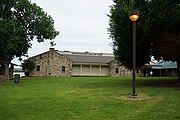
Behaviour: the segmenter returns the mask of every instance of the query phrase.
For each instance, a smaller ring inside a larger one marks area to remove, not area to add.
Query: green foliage
[[[141,15],[137,22],[137,68],[141,67],[145,63],[149,62],[151,56],[153,56],[157,59],[171,60],[175,61],[179,59],[180,47],[180,33],[178,28],[180,27],[180,1],[174,0],[171,1],[167,0],[133,0],[134,2],[130,1],[130,5],[128,5],[126,0],[117,0],[115,4],[111,6],[110,17],[109,23],[110,27],[108,30],[110,35],[113,41],[114,52],[118,60],[124,65],[129,68],[132,68],[132,21],[128,18],[128,14],[131,9],[136,9],[140,10]]]
[[[128,16],[130,9],[134,7],[135,5],[138,6],[135,3],[129,6],[126,0],[119,0],[116,4],[111,7],[110,16],[109,14],[110,20],[109,22],[110,28],[108,29],[111,39],[112,37],[114,49],[114,53],[119,61],[121,62],[121,64],[129,68],[132,68],[132,26],[132,22],[129,18]],[[145,30],[142,29],[140,22],[140,20],[138,20],[137,23],[137,62],[138,60],[137,67],[139,67],[140,68],[144,63],[149,61],[149,57],[147,57],[150,50],[149,49],[147,46],[150,44],[149,42],[144,40],[144,34]],[[143,2],[140,3],[144,5],[142,6],[147,6],[146,2],[141,1]]]
[[[0,45],[1,43],[0,49],[1,53],[0,55],[0,59],[7,61],[11,61],[14,57],[20,57],[24,55],[26,55],[27,51],[31,46],[31,41],[36,39],[39,42],[44,42],[45,39],[49,39],[51,40],[55,38],[59,33],[59,32],[55,30],[54,26],[54,22],[52,18],[43,11],[43,9],[38,6],[34,3],[32,3],[28,0],[1,0],[0,3],[0,18],[2,18],[2,20],[0,20]]]
[[[156,78],[152,77],[146,78],[137,78],[137,94],[142,98],[145,94],[151,98],[145,98],[141,100],[127,100],[120,98],[123,96],[127,96],[131,94],[131,78],[107,77],[58,77],[54,78],[52,77],[48,78],[44,77],[35,77],[31,78],[21,78],[21,84],[15,84],[7,82],[0,82],[0,113],[1,111],[0,118],[2,120],[178,120],[180,117],[179,110],[180,112],[179,102],[180,104],[180,93],[179,86],[175,86],[176,78]]]
[[[149,12],[148,16],[151,16],[149,21],[145,20],[147,24],[147,22],[148,22],[147,26],[150,28],[148,32],[149,32],[150,35],[148,40],[152,41],[152,51],[151,51],[153,55],[156,59],[171,60],[176,61],[180,60],[180,36],[180,30],[178,29],[180,26],[180,1],[174,0],[168,1],[170,0],[161,0],[157,1],[153,0],[152,2],[151,0],[151,6],[149,7],[153,8]]]
[[[53,41],[51,41],[50,44],[51,47],[53,47],[57,44]]]
[[[35,67],[35,63],[32,61],[28,59],[27,60],[23,60],[22,67],[23,71],[26,72],[31,72]]]

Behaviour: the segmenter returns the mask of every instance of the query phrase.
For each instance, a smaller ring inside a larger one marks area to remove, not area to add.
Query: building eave
[[[87,63],[83,62],[85,63],[81,62],[72,62],[72,65],[98,65],[109,66],[109,64],[105,63]]]

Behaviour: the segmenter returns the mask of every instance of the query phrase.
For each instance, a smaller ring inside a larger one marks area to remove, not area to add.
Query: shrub
[[[25,73],[25,76],[29,76],[29,73],[32,72],[35,67],[35,63],[32,61],[28,59],[26,60],[24,60],[22,64],[22,68]]]

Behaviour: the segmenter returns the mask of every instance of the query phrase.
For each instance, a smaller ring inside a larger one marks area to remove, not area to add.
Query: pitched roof
[[[107,56],[95,56],[81,55],[70,55],[66,54],[65,56],[66,56],[74,62],[72,63],[102,63],[107,64],[113,60],[114,58],[115,57]]]
[[[167,62],[162,61],[164,62],[154,64],[153,66],[152,64],[152,69],[168,69],[177,68],[177,63],[172,61],[165,61]]]
[[[50,49],[48,52],[50,51],[54,51],[61,55],[65,56],[71,60],[73,61],[71,62],[78,64],[78,63],[82,63],[87,64],[85,63],[98,64],[106,64],[106,65],[112,61],[113,59],[114,61],[114,55],[110,53],[100,53],[84,52],[77,52],[65,51],[61,51],[55,50],[51,48]],[[36,57],[39,56],[37,55],[30,58]],[[38,55],[41,55],[45,53],[48,53],[46,52],[43,53]]]

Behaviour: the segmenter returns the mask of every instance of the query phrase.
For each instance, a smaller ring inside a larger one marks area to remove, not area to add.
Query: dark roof
[[[153,65],[152,64],[152,69],[170,69],[177,68],[177,63],[172,61],[166,61],[168,62],[163,62],[157,63]]]
[[[114,59],[114,57],[108,56],[95,56],[81,55],[71,55],[65,54],[67,55],[63,55],[66,56],[74,62],[72,63],[105,63],[106,64],[110,62]]]

